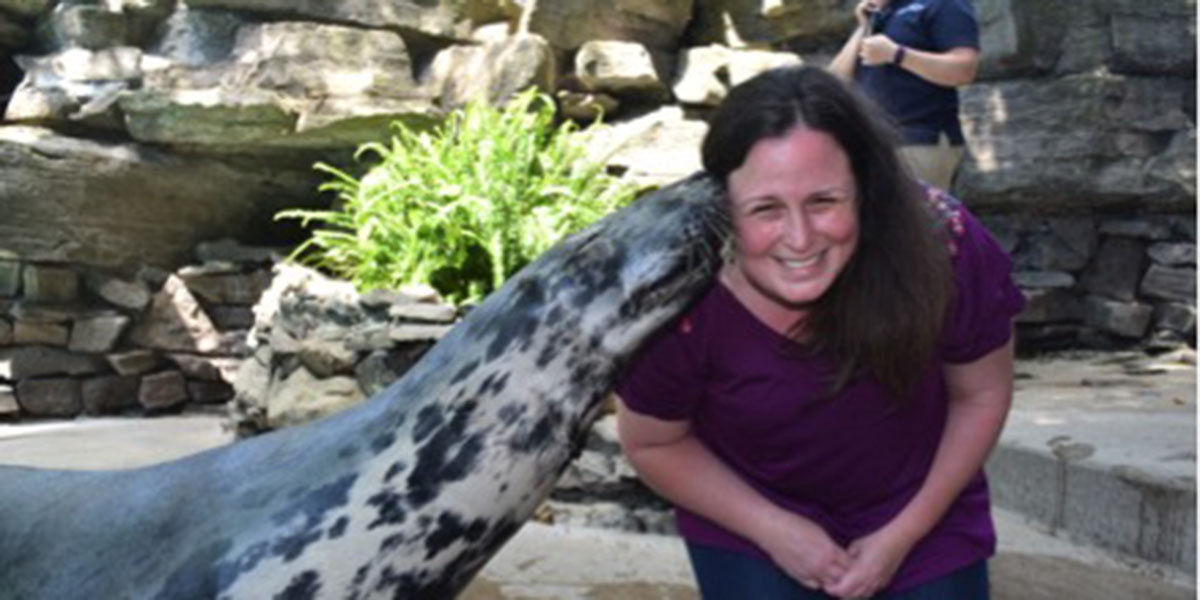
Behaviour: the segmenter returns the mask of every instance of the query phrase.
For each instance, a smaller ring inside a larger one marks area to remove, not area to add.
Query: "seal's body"
[[[212,598],[452,598],[528,517],[549,492],[625,363],[646,337],[678,313],[710,284],[726,222],[717,185],[699,174],[651,194],[548,251],[475,309],[399,381],[362,405],[329,418],[152,467],[125,471],[75,472],[0,467],[0,599],[134,598],[189,599]]]

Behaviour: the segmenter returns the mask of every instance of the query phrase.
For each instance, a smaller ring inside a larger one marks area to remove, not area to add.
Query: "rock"
[[[109,354],[105,357],[108,363],[118,375],[141,375],[156,369],[162,362],[158,354],[150,350],[133,350],[120,353]]]
[[[14,93],[4,116],[8,121],[80,121],[106,129],[120,128],[119,115],[112,111],[121,93],[131,89],[142,79],[142,52],[136,47],[114,47],[94,51],[81,48],[68,48],[55,54],[36,58],[23,58],[20,62],[26,76]]]
[[[1104,68],[1119,73],[1148,73],[1189,77],[1195,74],[1195,54],[1190,46],[1181,44],[1181,40],[1195,38],[1194,6],[1186,2],[1138,2],[1122,1],[1072,4],[1023,0],[980,0],[975,3],[981,31],[981,46],[989,50],[982,57],[980,76],[986,78],[1044,75],[1050,73],[1076,73]]]
[[[645,46],[639,43],[604,40],[595,40],[584,43],[575,56],[575,74],[588,91],[608,93],[618,97],[623,96],[660,99],[669,95],[662,73],[670,73],[669,69],[656,65],[656,60]]]
[[[89,353],[103,353],[112,350],[130,322],[128,317],[121,315],[107,315],[77,319],[72,326],[70,340],[68,347],[72,352]]]
[[[623,170],[626,179],[643,186],[664,185],[691,174],[701,168],[699,146],[708,127],[704,122],[686,118],[680,107],[666,107],[626,122],[597,128],[588,134],[585,140],[593,160],[607,155],[609,167]]]
[[[451,46],[439,51],[431,66],[428,86],[439,99],[443,108],[458,108],[475,99],[494,105],[502,104],[520,91],[534,86],[548,95],[556,88],[557,67],[554,53],[543,37],[531,34],[523,34],[474,46],[461,45]]]
[[[203,263],[220,262],[243,264],[268,265],[279,262],[290,253],[286,248],[246,246],[230,238],[224,238],[219,240],[202,242],[197,245],[195,251],[195,259]]]
[[[1053,207],[1059,211],[1093,212],[1108,206],[1133,205],[1145,213],[1189,211],[1195,194],[1195,129],[1185,111],[1192,84],[1183,80],[1119,76],[1089,73],[1059,78],[980,83],[965,88],[961,95],[961,115],[970,150],[954,186],[957,194],[971,200],[972,209],[999,212]]]
[[[53,378],[49,379],[23,379],[16,384],[16,396],[23,413],[33,416],[50,417],[73,417],[79,414],[81,410],[80,384],[79,380],[68,378]]]
[[[1109,237],[1101,245],[1092,263],[1081,275],[1080,285],[1084,290],[1110,298],[1128,302],[1136,298],[1137,285],[1140,277],[1144,258],[1144,245],[1135,239],[1122,237]]]
[[[389,339],[394,342],[401,343],[428,341],[437,341],[452,329],[452,326],[442,325],[407,323],[392,325],[388,332]]]
[[[1186,302],[1194,302],[1196,297],[1196,268],[1174,268],[1152,265],[1141,282],[1140,292],[1149,297],[1171,301]]]
[[[108,369],[104,360],[98,357],[73,353],[63,350],[41,346],[23,346],[12,348],[0,348],[0,379],[17,380],[54,375],[89,375],[103,372]]]
[[[24,296],[26,300],[34,302],[61,303],[69,303],[75,301],[78,297],[78,276],[75,271],[68,268],[31,264],[27,264],[22,272]]]
[[[15,416],[20,413],[20,407],[16,397],[14,388],[10,385],[4,384],[0,384],[0,418],[7,418]]]
[[[1056,288],[1069,289],[1075,286],[1075,279],[1071,274],[1060,271],[1018,271],[1013,273],[1014,282],[1022,289],[1035,288]]]
[[[48,346],[67,347],[70,334],[67,326],[58,323],[34,321],[26,321],[18,320],[14,323],[13,332],[13,343],[17,345],[26,345],[43,344]]]
[[[733,50],[729,55],[728,76],[730,86],[737,85],[765,71],[775,68],[802,64],[800,57],[793,53],[748,49]]]
[[[1127,3],[1112,13],[1110,28],[1113,57],[1110,64],[1114,72],[1138,74],[1171,75],[1194,78],[1196,69],[1196,53],[1180,47],[1180,40],[1196,38],[1196,31],[1194,15],[1195,5],[1189,2]],[[1154,4],[1170,8],[1166,11],[1159,12],[1149,7]],[[1124,12],[1135,7],[1138,12]]]
[[[349,348],[340,340],[305,339],[301,344],[297,356],[306,369],[318,378],[325,378],[352,373],[357,360],[357,353]]]
[[[220,336],[198,302],[178,277],[171,275],[162,290],[155,294],[147,313],[130,331],[129,338],[132,343],[140,347],[168,351],[204,353],[216,353],[222,345]]]
[[[1194,331],[1196,324],[1196,307],[1188,304],[1168,302],[1164,302],[1155,306],[1153,321],[1155,330],[1167,330],[1186,335]]]
[[[0,251],[0,297],[13,297],[17,295],[20,289],[21,277],[21,262],[14,260],[7,260],[2,251]]]
[[[140,311],[149,303],[151,295],[149,290],[143,281],[137,280],[129,281],[100,274],[94,274],[87,278],[88,287],[106,301],[120,307],[135,311]]]
[[[154,411],[170,409],[180,406],[188,401],[188,394],[185,379],[180,371],[166,371],[142,376],[137,398],[139,404],[149,411]]]
[[[254,326],[255,318],[252,308],[248,306],[217,305],[219,306],[209,306],[206,310],[217,329],[222,332],[233,331],[245,331]]]
[[[63,3],[58,5],[51,13],[43,28],[47,32],[52,46],[58,48],[68,48],[73,47],[94,50],[125,44],[128,38],[126,21],[122,13],[110,10],[105,6]]]
[[[1100,330],[1128,338],[1141,338],[1146,332],[1153,314],[1153,307],[1133,302],[1119,302],[1098,296],[1087,296],[1084,302],[1085,322],[1090,325]]]
[[[268,20],[277,20],[301,18],[312,21],[350,23],[367,28],[409,30],[436,37],[468,40],[470,31],[469,13],[480,15],[482,6],[504,6],[504,3],[475,2],[463,2],[459,0],[398,0],[383,2],[372,0],[347,0],[336,2],[321,0],[190,0],[186,3],[192,8],[219,8],[238,13],[257,15]]]
[[[1095,226],[1089,218],[1057,218],[1026,224],[1033,229],[1022,236],[1022,251],[1016,258],[1021,267],[1034,270],[1075,272],[1085,268],[1096,249],[1098,239]]]
[[[731,51],[726,46],[715,45],[687,48],[680,55],[672,88],[674,96],[680,103],[688,105],[717,106],[724,98],[729,88],[729,55]]]
[[[315,23],[283,22],[248,25],[239,29],[231,60],[192,70],[167,70],[148,78],[143,89],[121,96],[120,106],[126,117],[126,128],[134,139],[146,142],[203,147],[213,153],[228,148],[255,150],[353,148],[364,141],[389,139],[389,124],[395,119],[417,127],[428,126],[442,116],[414,81],[408,50],[402,38],[394,32]]]
[[[618,100],[607,94],[575,91],[564,89],[560,89],[555,92],[555,97],[558,102],[560,113],[565,117],[572,120],[590,123],[609,115],[616,111],[620,104]]]
[[[774,7],[768,8],[762,0],[701,0],[696,3],[696,15],[688,30],[693,33],[689,40],[691,45],[722,44],[735,48],[746,47],[764,48],[773,47],[794,41],[802,41],[804,46],[838,45],[849,36],[855,25],[853,14],[855,3],[842,0],[798,0],[794,2],[775,3]]]
[[[233,387],[228,383],[221,381],[188,381],[187,386],[188,394],[192,401],[198,404],[217,404],[226,402],[234,398],[235,393]]]
[[[231,56],[238,29],[247,23],[246,19],[238,14],[222,10],[190,8],[190,4],[178,3],[176,8],[163,23],[158,36],[147,46],[148,53],[168,59],[171,64],[186,68],[207,66],[226,60]]]
[[[30,32],[10,16],[3,12],[0,12],[0,50],[4,50],[15,51],[23,48],[29,44],[31,37]]]
[[[232,358],[225,358],[178,353],[172,353],[167,355],[170,361],[175,364],[187,378],[206,381],[227,382],[234,381],[244,359]]]
[[[590,0],[540,0],[527,4],[521,23],[525,30],[543,36],[555,49],[572,52],[591,40],[607,40],[639,43],[648,47],[672,52],[678,47],[680,38],[692,15],[694,0],[616,0],[612,2],[597,2]]]
[[[1077,322],[1083,320],[1083,308],[1075,294],[1061,288],[1037,288],[1023,290],[1027,303],[1026,308],[1016,317],[1016,322],[1023,325],[1048,323]]]
[[[373,396],[401,378],[420,358],[433,345],[425,343],[401,345],[391,351],[379,350],[373,351],[355,366],[355,377],[360,387],[367,396]]]
[[[1152,244],[1148,249],[1148,254],[1155,263],[1166,267],[1192,265],[1196,265],[1196,249],[1194,241],[1186,243],[1160,243]]]
[[[451,323],[457,318],[458,312],[452,305],[421,303],[407,303],[394,305],[388,308],[387,314],[391,319],[409,321],[440,323]]]
[[[55,2],[51,0],[0,0],[0,9],[22,18],[31,19],[42,15],[48,12],[54,6]]]
[[[269,165],[240,161],[233,163],[170,154],[138,144],[94,141],[63,136],[45,129],[9,126],[0,129],[0,230],[5,247],[30,260],[76,262],[101,267],[118,267],[128,264],[175,265],[185,261],[199,241],[234,231],[248,231],[261,236],[276,230],[268,216],[285,207],[312,207],[318,202],[313,193],[320,179],[311,171],[311,159],[290,168],[284,162]]]
[[[81,395],[83,411],[90,415],[114,414],[138,406],[140,376],[110,375],[83,380],[81,387]]]
[[[1100,228],[1100,233],[1106,235],[1121,236],[1154,241],[1160,241],[1168,239],[1171,234],[1171,229],[1166,223],[1144,220],[1125,219],[1127,220],[1108,220],[1101,223]]]
[[[239,410],[243,412],[252,408],[261,409],[265,415],[270,384],[271,373],[270,369],[273,353],[271,347],[260,347],[240,364],[232,382],[236,391],[235,397],[239,406]],[[265,421],[260,425],[266,427]]]
[[[270,273],[260,270],[244,273],[207,273],[192,267],[185,267],[177,272],[190,292],[209,303],[251,306],[255,304],[270,284]]]
[[[335,377],[327,379],[317,379],[304,368],[298,368],[290,375],[272,384],[267,400],[267,425],[273,429],[303,423],[338,412],[359,403],[364,397],[353,377]]]

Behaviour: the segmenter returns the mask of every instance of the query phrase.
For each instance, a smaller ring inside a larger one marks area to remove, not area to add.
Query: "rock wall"
[[[497,102],[532,84],[555,96],[563,116],[587,122],[602,113],[608,125],[588,134],[591,147],[615,172],[651,187],[697,170],[705,117],[731,86],[768,67],[794,63],[825,64],[852,27],[853,0],[412,0],[382,3],[258,0],[0,0],[0,369],[0,406],[32,416],[89,411],[87,398],[100,389],[133,390],[130,380],[87,382],[117,376],[177,391],[139,405],[156,410],[177,402],[189,382],[229,382],[185,370],[175,356],[238,359],[263,339],[244,338],[252,296],[215,300],[196,287],[219,278],[239,278],[239,293],[268,287],[267,263],[215,265],[193,253],[206,240],[230,238],[251,246],[290,246],[301,233],[272,221],[280,208],[325,206],[314,161],[361,170],[349,157],[359,142],[385,139],[392,120],[426,128],[475,96]],[[1031,306],[1019,323],[1019,340],[1026,351],[1073,346],[1161,348],[1195,343],[1195,0],[1098,0],[1081,4],[1027,0],[975,0],[985,46],[980,80],[963,89],[963,112],[970,152],[953,190],[984,218],[1011,251]],[[312,371],[305,353],[276,350],[258,361],[289,375]],[[25,408],[24,398],[67,396],[69,408]],[[125,374],[112,357],[128,354],[157,366]],[[173,312],[196,318],[172,325],[176,342],[152,325]],[[222,399],[215,386],[188,397]]]
[[[131,276],[73,264],[30,261],[9,252],[0,253],[0,368],[0,418],[58,418],[135,412],[149,414],[178,411],[188,406],[221,406],[234,397],[233,380],[249,350],[245,340],[254,321],[253,308],[271,280],[271,265],[280,255],[266,248],[247,248],[227,240],[199,245],[194,253],[198,262],[170,272],[147,266]]]

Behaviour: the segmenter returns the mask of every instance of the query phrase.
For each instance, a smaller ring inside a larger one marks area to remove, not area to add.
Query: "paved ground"
[[[1195,552],[1196,398],[1194,354],[1185,353],[1150,359],[1140,355],[1083,355],[1019,363],[1017,401],[1000,446],[989,464],[1002,550],[991,566],[995,600],[1182,600],[1195,598]],[[675,538],[530,523],[493,559],[463,596],[467,600],[614,600],[691,599],[696,597],[681,543]],[[174,458],[231,441],[216,413],[146,419],[93,419],[0,426],[0,463],[63,468],[128,468]]]

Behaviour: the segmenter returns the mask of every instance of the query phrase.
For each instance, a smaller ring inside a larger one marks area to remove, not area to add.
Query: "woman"
[[[834,76],[815,68],[794,67],[766,72],[732,89],[713,117],[702,150],[705,169],[725,183],[734,232],[730,254],[712,289],[682,318],[647,345],[618,387],[618,429],[627,457],[646,483],[677,506],[677,518],[704,598],[987,598],[986,559],[994,552],[995,538],[981,466],[999,434],[1011,401],[1012,319],[1024,302],[1011,281],[1009,257],[955,200],[912,179],[897,159],[890,132]]]

